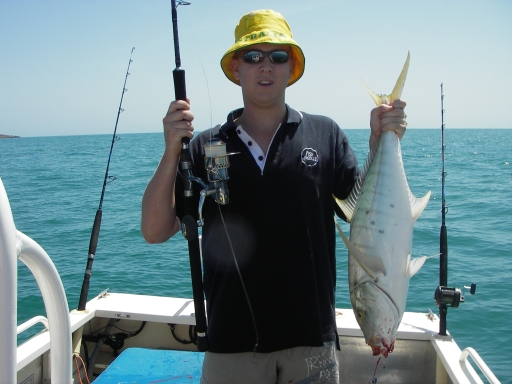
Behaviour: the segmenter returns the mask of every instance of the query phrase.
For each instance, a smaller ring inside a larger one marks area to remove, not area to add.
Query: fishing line
[[[212,106],[208,79],[207,76],[203,62],[199,53],[199,51],[197,47],[197,43],[195,37],[195,33],[192,33],[193,46],[200,64],[202,70],[206,85],[209,104],[210,122],[210,127],[213,127]],[[191,24],[193,25],[192,5],[190,2],[189,6],[190,4],[189,11],[190,9],[189,15]],[[210,139],[212,138],[211,133],[210,131]]]
[[[231,252],[233,259],[240,281],[251,316],[256,338],[256,342],[253,350],[255,353],[259,343],[259,335],[255,317],[252,305],[238,262],[229,232],[221,209],[221,205],[217,200],[219,215],[221,219]],[[192,37],[194,49],[201,67],[206,85],[209,104],[210,122],[210,127],[213,127],[213,112],[209,84],[204,65],[199,52],[197,42],[195,38],[195,33],[192,33]],[[194,26],[194,18],[192,14],[192,3],[186,3],[190,5],[189,10],[190,23]],[[212,132],[210,129],[210,139],[209,144],[211,149]]]
[[[232,243],[222,212],[220,205],[221,204],[217,204],[219,209],[219,211],[221,218],[226,234],[233,258],[240,280],[244,293],[249,309],[251,316],[255,333],[256,338],[256,342],[253,351],[255,353],[259,344],[259,335],[258,331],[255,317],[249,296],[240,270],[234,249]]]

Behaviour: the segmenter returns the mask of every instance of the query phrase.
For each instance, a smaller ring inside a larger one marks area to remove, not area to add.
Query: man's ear
[[[236,80],[240,81],[239,76],[238,65],[238,61],[234,59],[233,58],[230,62],[230,67]]]
[[[290,79],[292,75],[293,75],[296,63],[296,61],[293,55],[291,55],[290,60]]]

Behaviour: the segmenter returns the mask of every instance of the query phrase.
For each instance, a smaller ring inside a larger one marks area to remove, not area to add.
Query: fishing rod
[[[465,301],[464,295],[460,288],[452,288],[448,287],[448,244],[446,223],[445,220],[448,209],[446,205],[445,192],[445,179],[447,174],[445,170],[445,149],[446,149],[444,137],[445,124],[444,121],[444,102],[443,83],[441,83],[441,117],[442,159],[442,187],[441,210],[442,223],[440,230],[440,277],[439,284],[434,296],[436,302],[439,307],[440,322],[439,325],[439,334],[443,336],[447,336],[446,329],[448,306],[455,308]],[[472,283],[470,287],[464,287],[469,289],[472,296],[476,291],[476,284]]]
[[[208,350],[209,346],[207,334],[207,326],[204,302],[204,294],[202,276],[201,256],[200,252],[197,217],[197,208],[194,202],[194,194],[192,183],[194,178],[192,174],[192,165],[189,145],[190,139],[185,137],[182,140],[182,146],[180,158],[180,167],[182,171],[184,183],[184,216],[181,221],[181,226],[182,234],[188,242],[190,266],[196,323],[197,345],[198,350],[202,352]],[[186,100],[186,94],[185,71],[181,66],[177,18],[177,6],[182,5],[190,5],[190,3],[182,0],[171,0],[174,44],[175,60],[176,67],[173,71],[173,76],[176,100]]]
[[[113,181],[115,178],[109,177],[109,169],[114,143],[119,139],[116,134],[120,113],[123,112],[122,105],[124,95],[127,90],[126,87],[127,78],[130,74],[129,71],[132,61],[132,55],[135,48],[133,47],[131,51],[125,78],[119,106],[109,154],[99,205],[98,209],[97,209],[93,226],[89,245],[88,258],[80,295],[78,310],[85,310],[88,294],[93,263],[98,241],[102,216],[102,206],[107,183],[107,179]]]
[[[442,223],[440,231],[440,286],[445,287],[447,286],[448,272],[448,253],[447,230],[445,223],[445,219],[447,211],[445,196],[445,179],[446,175],[445,166],[445,150],[444,131],[445,127],[444,120],[444,102],[443,85],[441,82],[441,122],[442,150],[442,190],[441,209]],[[439,333],[442,335],[446,335],[446,327],[447,305],[446,303],[441,302],[439,306],[440,322],[440,329]]]

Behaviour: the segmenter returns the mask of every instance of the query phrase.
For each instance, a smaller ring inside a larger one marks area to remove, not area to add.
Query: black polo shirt
[[[240,152],[230,157],[229,178],[229,204],[219,206],[210,196],[206,199],[203,209],[202,247],[204,275],[204,288],[207,301],[208,333],[211,352],[228,353],[253,351],[262,352],[271,352],[299,346],[321,346],[324,342],[336,340],[335,305],[336,265],[335,260],[334,195],[342,199],[347,197],[358,175],[357,161],[345,135],[333,120],[328,118],[299,112],[288,107],[287,117],[276,133],[268,151],[263,173],[248,148],[237,135],[234,121],[243,111],[238,109],[229,114],[226,124],[201,132],[189,143],[193,160],[193,174],[206,181],[203,146],[212,137],[219,138],[226,143],[227,153]],[[183,180],[179,174],[176,184],[177,217],[183,217]],[[195,199],[199,199],[200,185],[196,183]]]

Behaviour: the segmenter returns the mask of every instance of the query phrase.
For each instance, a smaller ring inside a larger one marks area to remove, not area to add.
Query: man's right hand
[[[193,114],[190,110],[190,99],[187,98],[187,101],[178,100],[171,103],[166,115],[163,119],[164,135],[166,147],[166,152],[178,157],[181,152],[181,139],[185,137],[192,138],[194,129],[192,122],[194,118]]]

